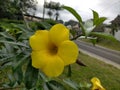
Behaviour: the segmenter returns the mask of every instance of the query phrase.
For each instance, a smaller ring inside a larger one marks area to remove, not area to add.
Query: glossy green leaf
[[[6,32],[0,32],[0,35],[4,37],[5,38],[9,39],[13,41],[15,41],[15,38]]]
[[[6,43],[15,45],[22,46],[28,48],[30,47],[20,42],[14,42],[10,41],[0,40],[0,43]]]
[[[36,22],[36,24],[38,28],[38,29],[45,30],[45,29],[48,30],[53,26],[46,22]]]
[[[43,89],[46,90],[53,90],[49,87],[48,83],[45,82],[43,85]]]
[[[47,82],[49,81],[48,77],[40,70],[39,71],[39,76],[42,81]]]
[[[79,22],[82,29],[82,32],[85,36],[85,30],[83,26],[83,22],[81,16],[76,12],[77,11],[72,8],[68,6],[63,6],[62,8],[66,9],[68,11],[76,17],[76,18]]]
[[[30,33],[31,30],[27,28],[24,24],[11,24],[16,28],[17,28],[22,31],[26,33]]]
[[[78,21],[82,23],[82,19],[80,15],[76,12],[77,11],[72,8],[68,6],[64,6],[61,8],[63,8],[67,10],[75,16]]]
[[[71,77],[72,72],[71,67],[71,65],[68,65],[68,72],[67,77]]]
[[[30,60],[27,66],[26,73],[25,71],[25,76],[24,81],[25,79],[24,83],[25,81],[25,85],[27,89],[31,89],[31,88],[35,87],[38,79],[38,74],[39,70],[34,68],[33,66],[32,68],[32,65],[31,60]]]
[[[60,83],[54,80],[52,80],[50,81],[45,83],[44,88],[44,90],[66,90],[64,86]]]
[[[54,25],[58,23],[57,22],[53,20],[49,19],[44,21],[50,24],[50,25]]]
[[[45,29],[49,30],[49,29],[53,26],[48,23],[46,22],[41,22],[41,25],[43,25]]]
[[[107,18],[105,17],[100,17],[100,18],[96,20],[95,25],[98,26],[104,22]]]
[[[15,85],[16,81],[14,79],[13,74],[9,73],[8,75],[7,73],[9,81],[8,85],[11,87],[13,87]]]
[[[21,67],[29,60],[30,60],[29,57],[30,57],[30,53],[25,55],[23,55],[23,52],[21,56],[19,55],[16,56],[16,59],[13,63],[14,66],[13,67],[14,70],[16,70]]]
[[[13,24],[13,26],[23,32],[20,34],[24,34],[22,33],[26,34],[27,39],[28,38],[35,32],[31,29],[29,29],[23,24]]]
[[[112,35],[104,33],[94,32],[89,33],[93,36],[104,38],[109,40],[116,41],[115,37],[112,36]]]
[[[93,15],[93,23],[95,26],[95,22],[98,20],[99,16],[97,12],[93,10],[92,9]]]
[[[79,90],[79,88],[78,84],[70,79],[65,79],[62,81],[72,88],[76,90]]]
[[[90,90],[91,86],[92,86],[91,83],[83,82],[84,83],[79,83],[79,86],[80,90],[82,89],[83,90]]]
[[[93,24],[97,26],[98,26],[104,22],[107,18],[105,17],[99,17],[99,15],[96,11],[92,10],[93,14]]]
[[[95,45],[97,42],[97,38],[96,37],[94,38],[90,37],[92,38],[89,38],[94,46],[95,46]]]
[[[15,70],[13,70],[13,72],[15,79],[18,83],[18,84],[22,84],[21,83],[23,79],[23,74],[22,67],[20,67]]]
[[[61,83],[54,80],[53,80],[49,81],[49,83],[50,87],[54,90],[65,90],[65,88]]]

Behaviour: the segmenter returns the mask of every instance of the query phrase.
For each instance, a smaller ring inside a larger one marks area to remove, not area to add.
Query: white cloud
[[[95,10],[96,11],[101,15],[99,16],[104,16],[108,18],[109,19],[105,22],[108,22],[114,19],[120,12],[119,13],[120,0],[69,0],[71,1],[67,0],[46,0],[47,2],[52,1],[56,2],[60,2],[60,4],[63,4],[69,6],[73,8],[80,14],[84,21],[85,20],[92,18],[92,13],[91,9]],[[60,19],[67,20],[71,19],[75,19],[73,15],[70,15],[72,14],[66,11],[62,11],[60,14]],[[39,11],[38,12],[37,16],[42,16],[42,8],[44,1],[45,0],[38,0]]]

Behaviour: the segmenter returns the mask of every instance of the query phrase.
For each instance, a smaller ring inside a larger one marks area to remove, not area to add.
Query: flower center
[[[57,46],[53,45],[52,45],[49,47],[49,51],[51,55],[53,55],[57,54],[58,48]]]

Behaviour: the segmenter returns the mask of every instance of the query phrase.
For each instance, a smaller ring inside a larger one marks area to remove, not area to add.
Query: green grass
[[[104,39],[99,40],[96,44],[97,45],[105,47],[113,50],[120,51],[120,41],[112,41]],[[79,39],[81,40],[92,44],[90,40],[88,39]]]
[[[101,41],[100,41],[96,44],[98,45],[109,48],[109,49],[113,49],[114,50],[120,51],[120,41],[113,41],[115,42],[107,40],[103,40]]]
[[[90,82],[91,78],[94,77],[98,77],[101,81],[102,85],[107,89],[105,90],[120,90],[120,70],[115,67],[114,67],[111,65],[105,63],[101,61],[91,57],[87,55],[81,53],[79,57],[83,63],[87,65],[86,67],[80,66],[77,64],[73,64],[72,67],[72,78],[71,76],[72,80],[73,80],[77,82],[85,83],[86,82]],[[69,88],[68,90],[74,90],[70,88]]]

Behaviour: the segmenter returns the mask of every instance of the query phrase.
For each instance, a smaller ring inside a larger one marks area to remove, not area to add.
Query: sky
[[[92,13],[91,9],[97,11],[100,16],[102,16],[107,17],[107,21],[106,19],[105,23],[110,23],[110,21],[114,19],[119,13],[120,15],[120,0],[45,0],[48,2],[52,1],[57,2],[58,2],[62,5],[70,6],[71,7],[75,9],[79,14],[82,17],[83,21],[93,18],[92,17]],[[74,16],[72,14],[65,10],[61,10],[63,11],[60,11],[60,15],[59,19],[61,19],[65,21],[72,20],[70,19],[75,20],[76,20]],[[42,17],[43,8],[44,0],[37,0],[38,2],[38,6],[37,4],[38,10],[37,8],[36,16]],[[47,17],[49,16],[44,16]]]

